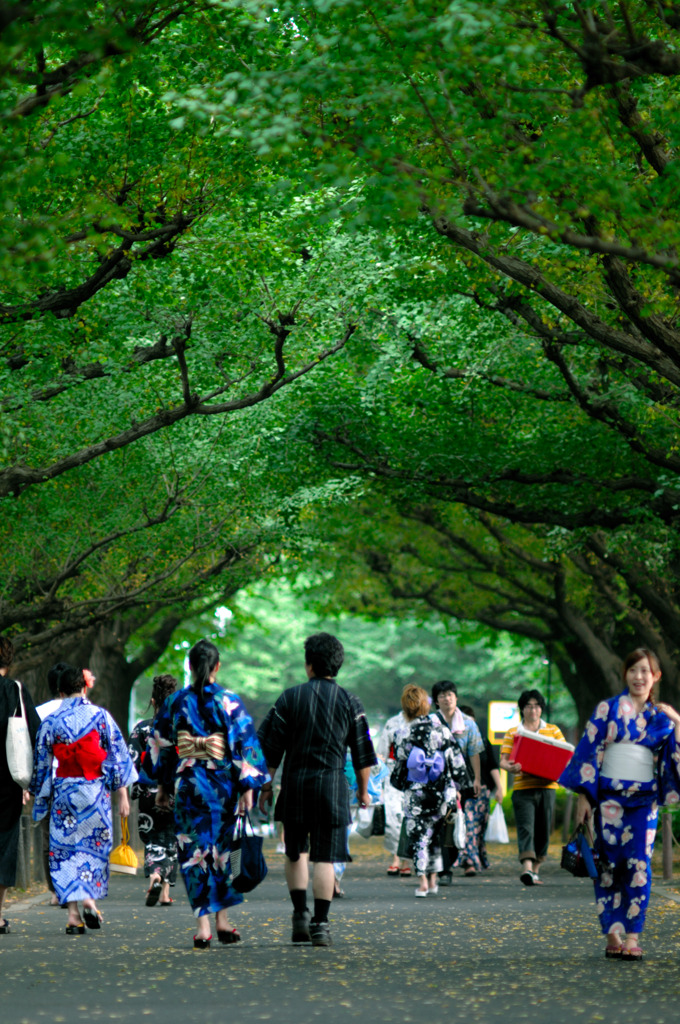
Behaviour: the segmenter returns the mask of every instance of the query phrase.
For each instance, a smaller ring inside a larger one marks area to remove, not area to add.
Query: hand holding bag
[[[19,701],[15,714],[7,719],[6,754],[9,771],[13,779],[22,789],[26,790],[30,783],[33,771],[33,747],[29,731],[21,684],[15,681],[19,692]]]
[[[509,843],[509,835],[501,802],[497,802],[489,818],[485,838],[485,842]]]
[[[268,871],[262,850],[263,839],[255,835],[252,826],[248,812],[237,816],[234,830],[230,857],[233,888],[240,893],[246,893],[251,891],[262,882]]]
[[[455,805],[450,806],[442,822],[442,834],[441,845],[448,848],[453,848],[460,851],[465,847],[467,836],[465,813],[461,805],[459,796]]]
[[[569,841],[562,849],[561,867],[577,877],[589,877],[596,880],[600,876],[601,867],[599,855],[592,849],[586,834],[586,824],[580,824],[576,829]]]

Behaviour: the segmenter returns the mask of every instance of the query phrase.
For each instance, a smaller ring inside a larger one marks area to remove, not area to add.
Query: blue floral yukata
[[[37,736],[33,776],[30,789],[34,796],[33,819],[38,821],[50,814],[49,864],[54,890],[61,903],[106,897],[108,891],[109,861],[113,840],[111,802],[111,793],[136,781],[137,775],[125,741],[116,723],[106,710],[90,703],[85,697],[66,697],[59,707],[42,722]],[[54,774],[52,761],[56,758],[58,764]]]
[[[675,740],[673,724],[665,714],[648,703],[640,713],[636,711],[630,695],[626,692],[616,697],[599,703],[588,723],[584,733],[559,781],[565,787],[586,794],[594,809],[595,845],[604,866],[594,885],[597,908],[603,933],[639,933],[643,931],[651,887],[651,861],[657,826],[659,801],[670,806],[680,800],[678,766],[680,751]],[[619,748],[616,772],[621,778],[610,777],[606,753],[613,743],[638,745],[648,749],[649,778],[645,781],[624,778],[626,765],[633,776],[647,774],[636,770],[634,763],[642,752],[626,747]]]
[[[194,915],[200,917],[240,903],[244,898],[232,887],[230,857],[238,797],[248,789],[258,790],[270,778],[252,721],[239,697],[216,684],[205,684],[203,699],[191,686],[166,698],[155,720],[153,732],[148,741],[154,776],[168,792],[175,792],[174,813],[180,868]],[[214,737],[217,733],[224,741],[224,756],[179,757],[177,745],[187,733],[192,737]]]

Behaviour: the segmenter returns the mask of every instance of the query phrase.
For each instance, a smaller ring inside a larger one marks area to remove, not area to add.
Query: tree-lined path
[[[185,896],[178,885],[176,905],[170,909],[146,908],[143,903],[144,879],[116,876],[104,904],[105,927],[78,939],[63,934],[65,915],[40,896],[8,907],[13,932],[0,945],[4,1023],[21,1024],[48,1022],[140,1021],[147,1017],[169,1024],[274,1021],[283,1024],[314,1022],[464,1022],[511,1021],[655,1024],[674,1020],[680,975],[679,908],[671,890],[655,889],[645,934],[645,963],[628,965],[604,961],[589,882],[574,880],[559,868],[554,857],[545,867],[545,885],[525,890],[518,882],[513,849],[493,854],[490,875],[473,879],[455,878],[453,886],[426,900],[415,901],[412,881],[387,878],[378,840],[366,847],[353,843],[358,855],[345,876],[346,899],[335,901],[331,913],[334,946],[330,949],[291,946],[289,938],[290,907],[283,878],[283,858],[269,851],[270,875],[233,915],[244,937],[241,945],[194,952],[191,946],[192,924]]]

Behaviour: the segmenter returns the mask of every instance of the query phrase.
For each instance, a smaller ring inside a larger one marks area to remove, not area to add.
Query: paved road
[[[589,882],[573,879],[551,863],[544,867],[545,885],[528,890],[518,883],[515,863],[505,857],[485,877],[458,879],[436,897],[416,901],[412,881],[387,878],[379,847],[348,868],[344,884],[348,896],[332,905],[333,948],[293,947],[289,941],[290,908],[284,883],[281,857],[271,852],[268,880],[232,914],[245,940],[240,945],[192,951],[193,920],[180,885],[173,908],[144,907],[144,879],[114,875],[108,900],[102,902],[106,926],[81,938],[64,935],[65,914],[42,897],[9,906],[12,934],[0,937],[1,1024],[156,1020],[174,1024],[276,1021],[285,1024],[368,1022],[544,1022],[548,1024],[605,1021],[658,1024],[676,1020],[680,979],[680,906],[661,894],[653,897],[645,939],[646,961],[640,965],[604,961]]]

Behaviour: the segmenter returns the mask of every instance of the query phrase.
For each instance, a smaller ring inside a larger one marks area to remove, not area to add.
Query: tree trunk
[[[37,665],[32,660],[22,672],[21,650],[12,671],[26,685],[37,705],[51,698],[47,684],[47,671],[59,660],[76,666],[90,668],[96,678],[95,688],[90,692],[92,701],[108,710],[127,737],[130,699],[133,686],[138,677],[157,661],[167,646],[174,631],[181,622],[183,616],[177,612],[166,612],[141,653],[134,661],[129,661],[126,655],[126,646],[133,633],[152,617],[154,611],[148,611],[142,616],[122,616],[100,625],[78,639],[75,644],[72,637],[69,644],[54,650]]]

